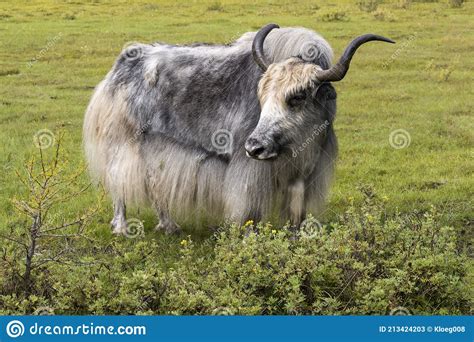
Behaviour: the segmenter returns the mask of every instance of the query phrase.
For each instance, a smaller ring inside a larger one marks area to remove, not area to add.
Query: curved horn
[[[316,77],[320,82],[324,82],[339,81],[343,79],[349,68],[350,63],[353,56],[358,48],[365,43],[372,41],[382,41],[390,43],[396,43],[389,39],[382,36],[371,34],[366,34],[356,38],[348,45],[343,54],[337,63],[327,70],[318,71]]]
[[[265,57],[263,47],[264,41],[269,32],[274,29],[280,27],[275,24],[268,24],[259,30],[256,35],[253,41],[252,46],[252,51],[253,57],[255,61],[261,69],[265,72],[267,69],[269,64]]]

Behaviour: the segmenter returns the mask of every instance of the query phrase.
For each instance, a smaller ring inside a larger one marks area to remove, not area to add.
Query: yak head
[[[336,93],[330,82],[342,80],[349,68],[350,61],[358,47],[367,42],[375,40],[393,43],[393,41],[377,35],[367,34],[356,38],[348,45],[339,61],[327,70],[323,70],[319,65],[300,56],[291,57],[283,61],[272,64],[268,63],[263,51],[263,44],[266,37],[271,30],[279,27],[274,24],[269,24],[261,29],[254,38],[252,48],[254,60],[263,71],[258,87],[258,96],[261,108],[260,118],[257,125],[245,142],[245,148],[247,156],[261,160],[274,159],[284,150],[294,150],[304,137],[308,135],[308,131],[316,131],[328,123],[327,113],[331,105],[335,108]]]

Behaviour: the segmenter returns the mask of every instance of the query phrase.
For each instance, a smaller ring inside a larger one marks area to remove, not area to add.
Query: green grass
[[[462,230],[472,232],[473,162],[473,93],[474,61],[471,56],[474,47],[473,2],[467,2],[460,8],[451,8],[447,2],[413,2],[406,7],[387,1],[379,5],[375,13],[361,10],[356,3],[298,1],[273,1],[240,3],[234,1],[181,3],[174,1],[151,2],[141,1],[77,1],[4,2],[0,4],[0,158],[3,168],[0,174],[0,229],[21,222],[9,199],[24,192],[14,172],[36,151],[32,138],[39,129],[66,132],[65,148],[74,167],[83,163],[81,140],[83,115],[94,86],[103,79],[124,45],[129,41],[183,43],[200,42],[226,43],[269,22],[275,22],[282,26],[304,26],[320,33],[332,44],[337,57],[352,37],[368,32],[382,34],[395,40],[397,45],[374,43],[364,46],[354,59],[349,74],[343,82],[335,84],[338,92],[338,112],[335,127],[340,146],[336,175],[324,220],[331,220],[344,211],[353,196],[356,202],[361,200],[357,185],[372,184],[378,193],[388,197],[387,210],[409,212],[435,205],[442,209],[445,222]],[[130,212],[130,217],[139,217],[144,220],[148,238],[158,240],[169,262],[179,258],[175,251],[181,238],[170,238],[151,231],[156,222],[151,210],[143,210]],[[115,239],[108,230],[112,212],[108,202],[108,210],[103,211],[90,229],[107,241]],[[402,149],[393,149],[389,143],[389,134],[396,129],[405,129],[410,135],[412,144]],[[67,205],[66,211],[78,211],[95,203],[98,191],[93,190]],[[208,236],[208,231],[187,231],[197,244]],[[89,182],[85,174],[82,182]]]

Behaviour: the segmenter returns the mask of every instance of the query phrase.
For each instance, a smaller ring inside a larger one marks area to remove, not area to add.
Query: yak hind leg
[[[156,225],[155,230],[158,231],[163,231],[167,234],[172,235],[170,234],[176,235],[180,234],[182,231],[181,227],[177,224],[170,218],[169,213],[159,209],[157,209],[159,219],[159,223]]]
[[[125,204],[123,200],[119,199],[120,200],[114,200],[114,216],[111,222],[110,222],[112,227],[112,231],[114,234],[121,235],[126,234],[128,227],[127,228],[126,213],[126,208]]]

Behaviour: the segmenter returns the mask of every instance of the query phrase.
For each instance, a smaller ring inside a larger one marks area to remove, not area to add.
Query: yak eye
[[[295,107],[301,105],[306,99],[306,94],[302,93],[297,93],[289,98],[287,101],[287,102],[290,107]]]

